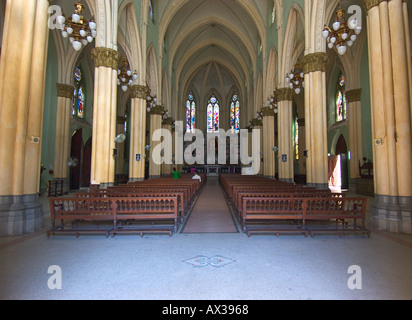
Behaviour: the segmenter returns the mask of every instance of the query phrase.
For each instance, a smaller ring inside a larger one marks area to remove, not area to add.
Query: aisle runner
[[[211,177],[209,176],[205,185],[190,215],[186,225],[183,230],[183,233],[234,233],[238,232],[235,225],[223,194],[223,190],[220,188],[218,177]]]

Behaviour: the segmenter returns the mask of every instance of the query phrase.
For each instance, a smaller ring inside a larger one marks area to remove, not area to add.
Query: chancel
[[[175,242],[205,233],[243,237],[286,236],[306,243],[319,234],[336,240],[347,235],[372,241],[375,231],[410,236],[412,232],[412,2],[404,0],[0,0],[0,238],[32,236],[42,232],[51,238],[64,235],[64,241],[88,234],[99,234],[115,238],[130,234],[164,236]],[[201,255],[216,256],[215,264],[195,266],[201,268],[228,268],[224,261],[235,261],[234,255],[207,251],[189,253],[178,261]],[[164,311],[173,315],[177,307],[171,305]],[[176,310],[191,315],[193,310]],[[241,259],[229,265],[236,268]]]

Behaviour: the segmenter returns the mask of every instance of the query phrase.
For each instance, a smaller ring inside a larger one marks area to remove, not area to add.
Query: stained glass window
[[[187,132],[194,132],[195,128],[195,124],[196,124],[195,120],[196,112],[196,104],[195,102],[193,93],[190,93],[188,96],[186,103],[186,128]]]
[[[295,126],[295,159],[299,160],[299,128],[298,117],[296,117]]]
[[[74,90],[73,101],[72,114],[77,117],[84,118],[84,110],[86,98],[85,93],[83,76],[81,70],[77,67],[74,72]]]
[[[219,122],[220,112],[219,103],[215,96],[213,95],[212,95],[208,102],[207,111],[207,132],[218,132],[219,130]]]
[[[345,78],[342,74],[339,78],[337,86],[336,103],[336,121],[342,121],[346,119],[346,114],[347,110],[345,92]]]
[[[237,94],[235,92],[232,97],[230,108],[230,125],[232,133],[236,132],[237,133],[238,133],[240,128],[239,123],[239,119],[240,111],[239,109],[240,105]]]

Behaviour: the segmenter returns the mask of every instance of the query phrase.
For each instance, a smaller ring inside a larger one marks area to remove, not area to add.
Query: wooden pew
[[[52,228],[47,231],[47,236],[58,233],[74,233],[78,237],[80,233],[104,233],[108,238],[109,234],[126,233],[139,233],[142,235],[145,233],[168,233],[170,237],[174,231],[176,233],[178,222],[178,201],[177,197],[163,197],[111,197],[89,198],[78,197],[54,198],[49,198],[52,224]],[[72,221],[72,226],[67,228],[64,221]],[[111,226],[99,226],[102,223],[112,222]],[[87,222],[92,223],[92,226],[84,226],[82,222]],[[61,225],[56,225],[57,220],[61,220]],[[126,221],[129,225],[123,225]]]
[[[244,197],[242,205],[242,223],[244,231],[249,236],[253,233],[276,233],[277,237],[282,232],[294,233],[299,232],[306,236],[309,232],[313,238],[315,233],[337,233],[341,237],[343,233],[363,233],[370,237],[370,231],[365,227],[366,198],[348,197],[301,198],[297,197],[282,198],[274,197]],[[281,223],[289,220],[297,221],[298,225],[292,226]],[[332,221],[336,222],[334,224],[330,223]],[[361,223],[357,224],[360,219]]]

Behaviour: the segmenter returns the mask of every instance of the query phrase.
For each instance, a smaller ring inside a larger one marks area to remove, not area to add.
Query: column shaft
[[[92,150],[91,173],[91,184],[98,184],[103,188],[114,184],[115,168],[115,159],[113,155],[115,144],[117,117],[117,72],[118,64],[121,58],[121,54],[112,49],[97,47],[92,50],[92,58],[95,63],[95,77],[94,100]]]
[[[15,235],[35,231],[43,226],[43,213],[41,204],[38,200],[38,196],[40,177],[40,166],[44,97],[45,71],[48,36],[48,30],[47,23],[49,2],[45,0],[15,0],[6,2],[6,6],[0,67],[0,182],[0,235]]]

